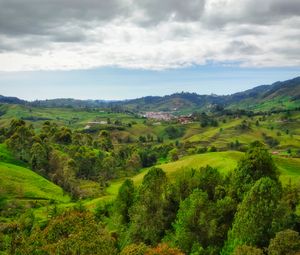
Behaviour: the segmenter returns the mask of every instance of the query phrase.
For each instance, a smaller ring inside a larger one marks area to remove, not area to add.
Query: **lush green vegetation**
[[[300,113],[296,110],[291,111],[252,113],[218,108],[210,112],[191,114],[189,123],[181,124],[176,120],[165,121],[149,120],[119,108],[47,108],[32,106],[2,104],[0,110],[0,254],[195,254],[295,254],[299,249],[299,240],[300,150]]]
[[[26,168],[11,164],[0,162],[0,185],[2,190],[1,195],[11,199],[15,198],[18,199],[29,199],[36,200],[34,199],[47,200],[52,200],[60,202],[69,202],[69,196],[65,195],[61,187],[59,187],[53,183],[30,170]]]

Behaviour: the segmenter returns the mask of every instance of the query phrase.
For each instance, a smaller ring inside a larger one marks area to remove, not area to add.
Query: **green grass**
[[[2,105],[0,108],[7,112],[1,116],[0,124],[4,125],[8,125],[11,120],[15,118],[19,118],[18,119],[31,117],[38,118],[44,118],[54,122],[59,125],[63,125],[68,126],[71,128],[82,128],[86,126],[88,121],[96,121],[107,120],[107,118],[110,118],[112,122],[118,119],[125,123],[128,123],[132,121],[141,122],[142,120],[128,114],[118,113],[111,113],[102,110],[88,111],[84,109],[60,108],[54,108],[32,107],[25,106],[19,105]],[[36,121],[32,121],[35,128],[40,128],[42,124],[45,120],[40,120]]]
[[[221,173],[225,174],[234,169],[237,165],[238,160],[243,156],[243,152],[231,151],[224,152],[217,152],[193,155],[184,157],[177,161],[159,165],[156,165],[164,170],[171,181],[182,171],[193,168],[197,169],[209,165],[218,169]],[[276,165],[281,175],[280,176],[281,181],[285,184],[290,180],[294,183],[300,183],[300,159],[294,158],[288,158],[276,156],[274,159]],[[106,189],[107,195],[96,199],[88,200],[83,203],[88,209],[93,209],[100,203],[112,201],[118,193],[118,191],[124,180],[125,179],[119,179],[111,182],[108,188]],[[136,186],[140,185],[145,175],[150,169],[144,169],[138,174],[132,177],[131,178]]]
[[[4,162],[13,164],[22,166],[26,165],[24,163],[18,160],[16,160],[12,154],[7,148],[5,144],[0,144],[0,162]]]
[[[287,183],[290,181],[293,183],[300,184],[300,158],[291,158],[279,157],[275,157],[275,162],[281,174],[280,178],[283,183]]]
[[[300,100],[293,100],[291,96],[279,96],[271,99],[265,99],[267,100],[257,102],[257,101],[252,99],[244,100],[241,103],[233,104],[228,108],[232,109],[245,109],[255,111],[267,111],[277,109],[275,110],[281,109],[285,110],[288,109],[292,109],[296,108],[300,106]]]
[[[184,137],[180,140],[183,142],[189,142],[202,145],[203,146],[214,146],[225,151],[231,142],[235,142],[237,139],[242,145],[247,145],[256,140],[264,141],[263,133],[279,141],[279,145],[271,150],[285,150],[289,148],[300,148],[300,130],[297,129],[300,125],[297,119],[287,122],[282,122],[280,119],[280,115],[270,116],[270,120],[262,122],[261,121],[259,126],[255,126],[255,122],[258,118],[254,119],[246,118],[236,119],[230,120],[225,123],[219,122],[219,127],[211,127],[201,128],[199,124],[195,124],[187,125],[187,130]],[[239,126],[244,119],[252,124],[250,128],[251,129],[241,130]],[[286,133],[287,128],[291,132],[287,135]],[[277,133],[280,132],[280,137]]]
[[[218,168],[218,170],[224,174],[231,170],[235,168],[237,162],[241,157],[244,153],[233,151],[229,151],[225,152],[220,152],[200,154],[183,157],[183,158],[177,161],[159,165],[156,167],[162,168],[166,173],[170,180],[173,180],[179,172],[183,171],[184,169],[204,167],[208,165]],[[118,193],[118,191],[124,180],[125,179],[119,179],[111,182],[109,186],[106,190],[107,195],[96,199],[88,200],[83,203],[88,209],[93,209],[100,203],[112,201]],[[138,174],[130,178],[133,180],[134,184],[138,186],[142,183],[144,177],[149,170],[149,168],[143,170]]]
[[[32,171],[24,167],[23,167],[8,163],[0,162],[0,183],[1,191],[2,195],[8,198],[27,199],[33,199],[54,200],[58,202],[69,202],[70,200],[69,196],[65,195],[62,189],[53,183],[44,178]]]

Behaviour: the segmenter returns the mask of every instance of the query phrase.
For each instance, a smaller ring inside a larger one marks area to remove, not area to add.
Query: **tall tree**
[[[210,231],[213,231],[214,227],[209,220],[209,216],[211,212],[207,193],[202,191],[196,188],[191,195],[181,203],[174,226],[175,232],[175,244],[179,246],[183,251],[189,253],[192,249],[195,244],[199,244],[202,248],[208,246],[208,236]]]
[[[129,210],[133,203],[134,199],[134,185],[132,180],[128,179],[126,179],[120,188],[114,205],[114,212],[118,218],[119,223],[122,224],[128,224],[130,220],[129,214]]]
[[[46,149],[41,143],[37,142],[35,142],[32,146],[31,151],[30,149],[31,157],[31,165],[33,169],[37,170],[42,173],[45,173],[47,167],[48,161],[48,154]]]
[[[232,228],[229,232],[228,236],[228,240],[223,250],[223,254],[231,254],[236,246],[245,244],[248,245],[252,245],[262,247],[266,246],[274,233],[272,227],[273,217],[278,205],[281,193],[281,186],[279,182],[273,180],[268,177],[259,179],[247,194],[238,208],[238,210],[235,216]]]
[[[145,176],[141,185],[138,191],[136,200],[134,204],[130,211],[130,215],[131,223],[129,230],[132,241],[137,242],[143,242],[147,244],[156,244],[160,241],[163,236],[166,222],[165,221],[164,212],[166,201],[165,197],[167,186],[167,178],[165,173],[159,168],[152,168]]]
[[[273,161],[271,156],[268,152],[264,145],[259,142],[255,142],[251,144],[249,149],[246,153],[244,157],[238,162],[238,165],[233,174],[231,179],[232,187],[231,192],[235,194],[240,201],[241,201],[245,193],[250,190],[250,189],[255,182],[256,181],[263,177],[268,177],[274,180],[278,180],[276,167]]]

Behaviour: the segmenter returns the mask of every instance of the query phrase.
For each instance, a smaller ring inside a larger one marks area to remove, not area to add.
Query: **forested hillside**
[[[149,96],[132,100],[116,101],[94,100],[57,99],[45,100],[37,100],[33,102],[27,102],[14,97],[8,97],[0,96],[0,102],[19,104],[38,107],[64,107],[81,108],[106,107],[121,111],[164,111],[173,112],[176,114],[182,114],[191,113],[195,111],[211,111],[216,106],[232,109],[240,109],[258,111],[264,111],[290,109],[300,108],[300,76],[293,79],[281,82],[276,82],[271,85],[261,85],[248,90],[230,95],[199,95],[195,93],[177,93],[161,97],[159,96]]]

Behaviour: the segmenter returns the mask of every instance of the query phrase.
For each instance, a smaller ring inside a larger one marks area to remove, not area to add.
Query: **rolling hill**
[[[245,91],[232,94],[233,95],[199,95],[195,93],[187,93],[183,92],[165,96],[149,96],[131,100],[115,101],[93,100],[60,99],[42,100],[29,102],[13,97],[8,97],[0,96],[0,103],[9,103],[27,105],[33,107],[62,107],[79,108],[110,107],[125,109],[133,111],[171,111],[179,114],[186,113],[190,113],[194,111],[210,111],[214,105],[219,105],[225,108],[238,109],[244,109],[256,111],[291,109],[300,107],[300,77],[289,80],[280,82],[276,82],[271,85],[261,85]]]
[[[14,159],[10,152],[6,148],[4,144],[0,144],[0,195],[6,199],[29,200],[53,200],[59,202],[68,202],[70,199],[68,195],[65,195],[63,189],[50,181],[41,176],[29,169],[22,163]]]
[[[243,152],[231,151],[224,152],[217,152],[193,155],[184,157],[177,161],[161,164],[156,166],[165,171],[169,179],[174,180],[178,174],[187,169],[198,169],[205,166],[209,165],[218,169],[222,174],[226,174],[230,171],[234,170],[237,165],[238,160],[243,156]],[[273,156],[273,158],[280,174],[280,179],[284,185],[290,182],[300,184],[300,158],[287,158],[279,156]],[[89,200],[84,201],[84,205],[88,208],[92,210],[96,208],[99,203],[104,203],[110,201],[114,199],[118,193],[118,191],[124,180],[123,178],[118,180],[112,181],[106,190],[107,194],[104,196],[95,199]],[[136,186],[137,185],[141,184],[145,175],[148,172],[149,168],[146,168],[136,175],[131,178]]]

